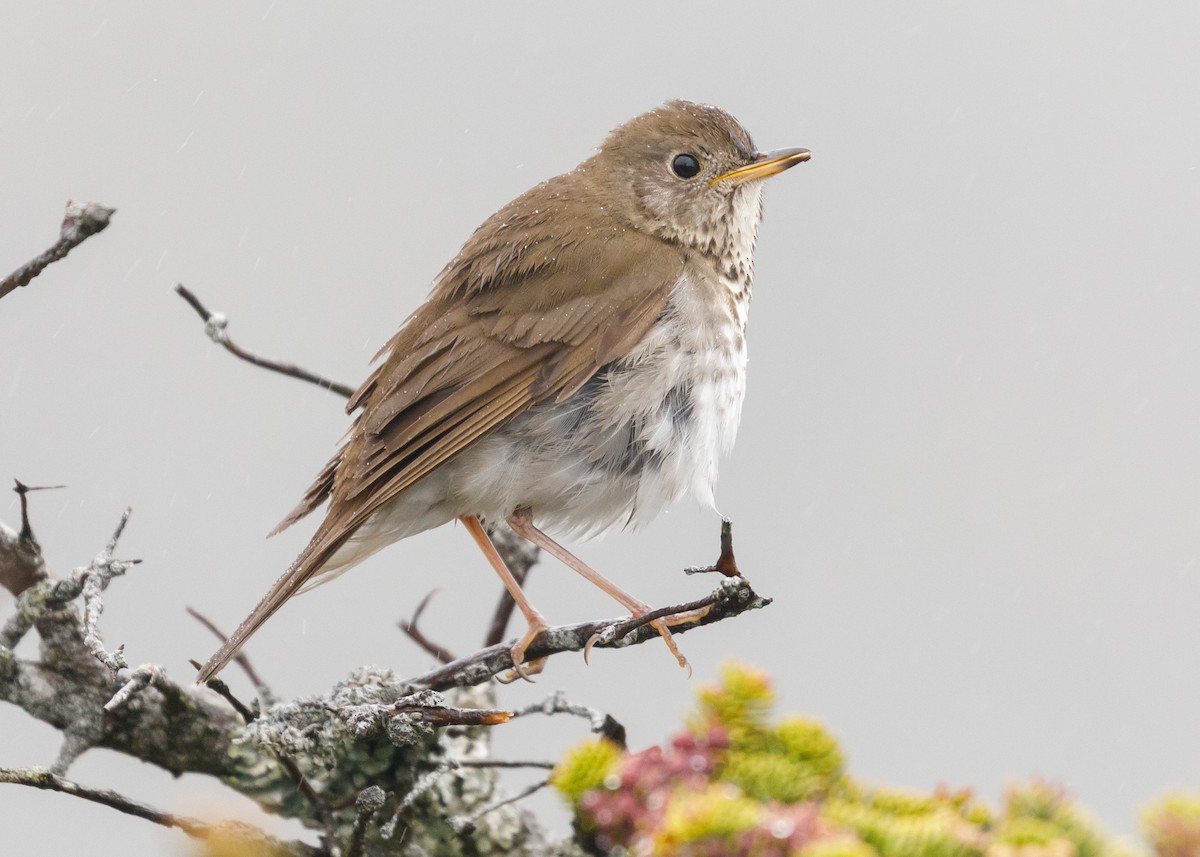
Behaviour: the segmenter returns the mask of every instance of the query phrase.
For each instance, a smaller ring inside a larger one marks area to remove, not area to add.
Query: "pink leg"
[[[545,550],[626,607],[634,618],[639,618],[652,611],[648,605],[635,598],[604,577],[555,541],[534,525],[532,521],[532,510],[526,507],[518,509],[508,517],[508,522],[514,532]],[[658,631],[681,666],[691,671],[690,666],[674,642],[669,626],[683,622],[695,621],[699,616],[690,616],[683,617],[665,617],[649,623]],[[599,635],[595,635],[588,643],[584,651],[585,661]]]
[[[527,621],[528,629],[511,651],[515,671],[520,677],[528,679],[529,672],[540,672],[541,661],[534,662],[528,670],[524,667],[524,655],[527,648],[540,633],[550,626],[536,608],[530,603],[488,536],[477,516],[461,516],[459,519],[480,548],[512,597],[516,605]]]

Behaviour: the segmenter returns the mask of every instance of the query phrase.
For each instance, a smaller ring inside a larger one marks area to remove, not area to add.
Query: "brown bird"
[[[616,128],[595,154],[570,172],[541,183],[488,218],[438,276],[431,294],[376,356],[384,358],[350,400],[346,411],[357,414],[343,444],[276,533],[330,501],[325,518],[304,550],[197,676],[200,683],[216,675],[260,626],[297,592],[334,577],[394,541],[458,519],[476,541],[524,614],[529,629],[511,650],[519,670],[527,647],[548,624],[525,597],[486,534],[483,522],[504,522],[612,596],[638,617],[651,609],[592,570],[542,530],[585,537],[619,524],[639,526],[690,490],[700,502],[712,507],[718,455],[732,446],[744,398],[745,332],[763,180],[810,158],[809,150],[796,148],[760,153],[743,127],[730,114],[711,106],[673,100]],[[687,664],[670,639],[669,619],[654,623],[683,666]]]

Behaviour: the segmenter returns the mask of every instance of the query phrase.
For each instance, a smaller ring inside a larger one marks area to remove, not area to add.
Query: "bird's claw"
[[[496,678],[502,684],[512,683],[518,679],[533,683],[532,676],[541,673],[545,666],[546,658],[538,658],[529,663],[525,663],[525,653],[527,649],[548,626],[544,621],[540,622],[535,621],[530,624],[526,632],[518,642],[511,647],[510,652],[512,663],[512,668]]]
[[[711,605],[699,609],[657,619],[649,623],[661,636],[680,667],[686,669],[690,679],[694,671],[676,644],[670,630],[671,626],[699,621],[710,611]],[[598,643],[609,644],[617,640],[617,632],[624,623],[616,623],[605,627],[591,636],[585,645],[583,652],[585,664],[589,663],[591,649]],[[641,618],[634,612],[632,619]],[[646,609],[640,615],[645,615],[650,611]]]

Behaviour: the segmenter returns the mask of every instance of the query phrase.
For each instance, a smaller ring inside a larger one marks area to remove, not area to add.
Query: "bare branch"
[[[225,682],[219,678],[215,677],[205,683],[205,687],[215,692],[228,702],[238,713],[245,723],[250,723],[257,718],[257,714],[235,697]],[[202,666],[199,661],[192,659],[188,663],[199,672]]]
[[[78,203],[68,200],[64,217],[60,227],[60,236],[58,241],[44,252],[0,282],[0,299],[16,289],[27,285],[49,265],[64,258],[69,252],[89,237],[105,229],[116,209],[93,203]]]
[[[256,366],[311,383],[347,398],[353,395],[354,389],[311,372],[293,364],[273,360],[256,355],[233,343],[226,331],[228,320],[223,314],[210,312],[193,293],[181,284],[177,284],[175,290],[197,313],[205,323],[205,332],[212,341],[220,345],[237,357]]]
[[[491,768],[516,769],[527,768],[536,768],[548,770],[552,770],[558,766],[554,763],[547,761],[537,761],[478,759],[464,759],[459,761],[460,767]]]
[[[276,699],[272,691],[254,668],[246,652],[242,650],[232,659],[243,671],[251,681],[263,704],[268,705],[272,704]],[[189,606],[186,611],[223,643],[228,638],[218,626],[198,611]],[[235,707],[244,707],[241,703],[231,700]],[[192,662],[199,671],[200,664]],[[214,679],[206,683],[212,686]],[[222,681],[222,686],[227,688]]]
[[[270,853],[286,853],[303,857],[318,857],[319,851],[301,842],[282,842],[248,825],[211,825],[192,818],[171,814],[134,801],[114,791],[87,787],[58,776],[43,768],[9,769],[0,768],[0,783],[15,784],[64,793],[106,806],[127,814],[180,830],[190,836],[204,840],[222,834],[232,835],[248,844],[253,844]]]
[[[550,784],[550,778],[546,778],[527,787],[516,794],[498,801],[482,808],[469,816],[453,816],[447,819],[447,823],[451,825],[460,835],[471,832],[480,818],[507,805],[513,804],[530,796]]]
[[[538,714],[549,716],[560,713],[565,713],[580,717],[588,720],[592,732],[605,738],[622,748],[626,748],[626,731],[623,725],[610,715],[588,706],[569,702],[562,691],[556,691],[541,702],[532,704],[512,713],[514,718]]]
[[[526,650],[526,658],[529,662],[563,652],[583,650],[592,638],[599,635],[600,639],[595,645],[601,648],[620,648],[659,638],[659,632],[646,624],[656,618],[684,613],[697,614],[694,622],[672,627],[673,633],[678,634],[770,605],[771,599],[758,596],[744,577],[726,577],[709,596],[699,600],[654,611],[649,618],[636,620],[626,619],[587,622],[553,627],[540,634]],[[497,644],[408,680],[404,684],[436,690],[481,683],[514,667],[509,644]]]
[[[437,591],[436,589],[431,591],[424,597],[415,610],[411,619],[406,622],[402,621],[398,623],[398,627],[414,642],[429,654],[443,664],[452,662],[455,658],[448,650],[427,638],[418,626],[419,619],[430,601]]]

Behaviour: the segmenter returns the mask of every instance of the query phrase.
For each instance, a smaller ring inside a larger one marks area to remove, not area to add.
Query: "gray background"
[[[182,611],[191,604],[231,628],[299,549],[310,526],[266,542],[261,536],[292,506],[347,424],[335,396],[237,363],[204,339],[198,319],[170,290],[180,280],[231,319],[241,343],[356,384],[376,349],[425,294],[432,278],[484,216],[538,180],[574,166],[618,123],[672,96],[711,101],[738,115],[762,147],[809,146],[814,160],[771,182],[759,246],[748,396],[738,450],[724,464],[718,502],[736,522],[739,559],[760,590],[777,598],[771,609],[680,639],[697,672],[691,682],[661,647],[557,659],[536,686],[503,689],[501,703],[516,705],[558,688],[625,721],[637,748],[676,730],[696,688],[728,658],[751,660],[775,675],[783,709],[823,718],[842,740],[857,776],[902,786],[971,785],[995,799],[1009,780],[1040,774],[1062,781],[1113,828],[1133,831],[1138,807],[1168,786],[1200,786],[1200,694],[1197,687],[1200,491],[1197,252],[1200,74],[1196,3],[574,4],[56,3],[4,3],[0,63],[0,266],[9,271],[51,243],[67,197],[118,206],[113,226],[0,306],[0,477],[71,486],[33,498],[34,524],[55,570],[87,563],[129,503],[135,511],[120,553],[146,562],[110,589],[102,625],[109,641],[184,680],[215,642]],[[425,629],[457,652],[475,647],[500,586],[460,529],[446,527],[393,547],[352,574],[293,603],[250,646],[257,665],[284,696],[316,693],[362,662],[415,673],[429,661],[393,627],[433,587]],[[0,831],[17,853],[176,851],[183,837],[63,796],[6,787],[0,795]],[[646,530],[581,546],[579,552],[650,603],[697,597],[712,583],[675,570],[714,558],[718,521],[684,504]],[[250,802],[101,751],[89,753],[71,775],[182,812],[257,818]],[[538,568],[529,594],[557,622],[617,614],[613,605],[560,566]],[[0,765],[49,763],[57,735],[9,707],[0,711]],[[584,734],[581,721],[520,724],[497,732],[499,754],[551,758]],[[17,523],[16,499],[2,499],[0,519]]]

